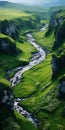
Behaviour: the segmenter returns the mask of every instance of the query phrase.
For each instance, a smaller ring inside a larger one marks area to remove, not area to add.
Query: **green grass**
[[[3,85],[4,90],[6,88],[10,88],[11,86],[10,82],[2,77],[1,75],[0,78],[0,86],[2,87]]]
[[[30,62],[29,61],[33,53],[36,52],[36,48],[31,45],[32,44],[25,42],[27,43],[18,43],[17,41],[17,48],[23,52],[19,54],[18,57],[19,60]]]
[[[10,10],[12,9],[3,8],[0,8],[0,21],[6,20],[4,19],[11,20],[17,18],[30,16],[31,14],[26,13],[23,11],[18,10],[14,9]]]
[[[58,78],[53,81],[52,78],[52,70],[51,65],[52,57],[52,53],[48,54],[45,60],[45,61],[38,65],[34,67],[30,70],[24,73],[23,75],[22,82],[14,88],[14,95],[17,97],[26,97],[26,100],[25,100],[19,103],[24,107],[24,108],[31,112],[38,118],[40,122],[39,127],[40,130],[44,129],[44,130],[48,129],[52,130],[61,130],[65,129],[65,125],[64,122],[65,120],[62,114],[64,105],[63,104],[62,102],[57,99],[58,87],[59,77],[62,75],[60,74],[59,73]],[[37,32],[33,33],[33,35],[35,38],[38,44],[39,44],[43,47],[46,47],[51,53],[52,51],[52,49],[55,38],[54,37],[54,33],[52,32],[49,36],[45,37],[45,32]],[[54,52],[57,53],[57,52],[58,51]],[[53,117],[53,121],[52,119]]]
[[[0,38],[6,39],[10,41],[10,44],[12,44],[12,47],[15,42],[16,44],[17,49],[19,49],[20,53],[19,51],[18,55],[14,56],[16,55],[13,56],[5,54],[2,54],[1,52],[0,57],[0,78],[1,76],[0,81],[3,82],[3,80],[5,84],[5,80],[7,82],[4,78],[6,74],[7,70],[13,69],[14,68],[18,66],[22,66],[28,64],[30,59],[32,56],[32,54],[36,52],[35,46],[34,48],[31,44],[30,44],[26,42],[22,43],[19,42],[14,40],[10,37],[1,33],[0,34]],[[16,71],[13,71],[9,74],[11,75],[8,75],[9,78],[13,76],[14,75]],[[25,36],[24,39],[25,40],[26,40]]]
[[[57,83],[51,83],[53,84],[49,84],[49,85],[45,87],[44,85],[41,89],[40,87],[39,90],[30,98],[29,98],[22,102],[21,103],[23,106],[36,115],[36,113],[40,112],[40,110],[47,111],[51,112],[55,110],[57,106],[56,107],[57,103],[56,104],[56,105],[52,103],[53,101],[53,97],[55,89],[53,88],[55,88]],[[53,108],[49,106],[51,102],[52,106],[53,104]]]
[[[21,51],[16,58],[16,55],[15,57],[11,57],[10,56],[7,57],[7,61],[6,64],[9,63],[8,65],[8,69],[10,69],[14,68],[18,66],[22,66],[28,64],[30,60],[30,58],[33,56],[31,55],[37,51],[31,44],[30,44],[26,42],[27,43],[21,43],[17,42],[16,44],[17,48]],[[12,72],[8,75],[8,79],[9,78],[13,77],[16,72],[14,69],[13,71],[10,71]],[[9,59],[9,57],[10,57],[12,59]],[[14,62],[15,60],[15,64],[13,64]]]
[[[36,52],[36,50],[33,46],[28,43],[18,43],[17,41],[16,45],[17,47],[20,51],[20,53],[16,56],[12,56],[1,54],[0,55],[0,61],[1,71],[4,70],[12,69],[12,68],[23,65],[24,64],[28,63],[32,55],[32,53]]]
[[[45,88],[45,90],[38,93],[39,94],[35,94],[30,98],[29,98],[24,101],[20,103],[20,105],[22,104],[25,108],[31,112],[39,119],[40,123],[39,129],[44,129],[47,127],[47,123],[49,125],[49,129],[51,130],[54,129],[52,130],[57,130],[59,126],[60,128],[62,125],[64,129],[65,127],[65,123],[64,125],[65,120],[63,114],[62,114],[63,112],[64,102],[59,101],[57,98],[57,90],[58,82],[57,80],[55,81],[50,84],[49,84],[47,88]]]
[[[53,46],[54,40],[55,40],[54,37],[54,33],[53,33],[46,37],[45,36],[46,31],[44,32],[45,31],[41,32],[34,32],[33,35],[35,38],[38,44],[40,44],[43,48],[44,46],[47,50],[51,51]]]
[[[44,111],[45,110],[38,112],[38,116],[41,121],[40,128],[39,129],[45,128],[48,122],[50,125],[49,129],[52,130],[52,129],[55,130],[64,130],[65,128],[65,122],[64,124],[65,120],[65,119],[63,115],[63,111],[64,103],[60,102],[60,103],[59,107],[54,111],[56,112],[51,113],[51,114]],[[60,127],[62,126],[63,128]],[[59,126],[60,128],[58,128]]]
[[[28,43],[27,42],[23,43],[17,42],[16,40],[16,47],[20,50],[20,54],[19,52],[18,56],[12,56],[1,54],[0,55],[0,87],[4,87],[1,89],[5,90],[3,89],[11,89],[11,85],[9,81],[5,80],[4,77],[6,75],[6,71],[10,69],[14,68],[18,66],[20,66],[24,64],[27,64],[29,61],[32,55],[32,53],[35,53],[36,51],[35,47],[34,47]],[[38,130],[30,123],[32,122],[30,122],[25,118],[18,113],[16,112],[15,111],[13,115],[12,111],[11,113],[9,109],[3,106],[0,106],[2,110],[2,111],[0,110],[1,121],[0,122],[3,129],[4,130],[5,128],[5,130],[9,129],[12,130],[10,129],[15,130],[13,129],[18,130],[22,130],[20,129],[25,130],[23,129],[27,130],[31,130],[29,129],[34,130]],[[0,34],[0,37],[3,38],[11,38],[7,36],[5,36],[7,35]],[[14,75],[15,72],[12,72],[10,75],[10,77]]]
[[[11,43],[16,41],[13,41],[15,40],[10,37],[4,34],[0,33],[0,38],[4,38],[2,39],[6,38],[10,40],[11,42]]]
[[[51,55],[48,55],[45,61],[44,61],[40,64],[32,68],[31,70],[27,71],[23,74],[23,78],[21,83],[17,85],[14,89],[14,93],[16,97],[20,97],[24,96],[22,97],[31,96],[29,95],[37,91],[38,92],[40,88],[41,90],[44,85],[45,87],[45,83],[46,84],[50,81],[52,73],[52,70],[50,65],[51,59]]]
[[[19,84],[15,86],[13,92],[15,97],[18,98],[18,97],[25,98],[27,99],[19,103],[24,107],[24,108],[33,113],[39,121],[39,127],[38,125],[39,130],[60,130],[64,130],[65,128],[65,119],[63,115],[62,114],[64,106],[64,102],[60,101],[57,99],[58,87],[59,78],[64,74],[65,70],[65,68],[63,68],[63,71],[59,74],[57,79],[52,80],[52,69],[51,65],[52,57],[52,53],[49,53],[44,61],[38,65],[34,67],[30,70],[25,72],[23,75],[22,80]],[[16,46],[20,51],[20,53],[16,56],[9,56],[1,54],[0,57],[0,83],[1,85],[4,81],[4,85],[10,87],[10,83],[6,80],[2,77],[4,77],[7,70],[10,69],[14,68],[18,66],[24,65],[28,63],[33,53],[37,51],[36,50],[33,46],[26,42],[26,37],[22,36],[21,35],[22,34],[30,30],[27,25],[26,27],[25,25],[25,29],[22,30],[22,32],[19,37],[20,39],[17,40],[21,40],[24,42],[16,41]],[[7,113],[11,111],[5,108],[2,108],[1,118],[2,124],[5,129],[5,130],[9,129],[22,130],[36,130],[32,124],[25,118],[15,111],[14,112],[12,116],[12,113]],[[45,32],[37,32],[33,33],[33,35],[35,38],[38,44],[39,44],[43,47],[44,47],[51,52],[52,52],[52,49],[55,38],[54,39],[54,35],[53,31],[49,36],[45,37],[46,30]],[[16,18],[22,17],[23,20],[26,24],[29,19],[31,15],[28,14],[23,12],[21,14],[21,10],[18,11],[14,10],[4,9],[6,10],[0,9],[1,12],[2,10],[2,13],[0,13],[0,20],[4,20],[5,18],[9,20]],[[12,77],[14,75],[15,71],[12,71],[9,76],[10,77]],[[49,14],[51,14],[51,11],[56,9],[50,9],[50,13],[49,11],[47,15],[46,18],[48,15]],[[45,21],[45,20],[41,18],[41,23],[42,25]],[[65,47],[63,46],[59,48],[63,50],[63,51],[61,55],[64,53],[63,47],[64,49]],[[0,34],[0,37],[4,38],[6,36],[2,34]],[[57,50],[55,50],[55,55],[57,52]],[[13,15],[11,15],[13,11],[14,11]],[[34,12],[36,16],[36,11],[34,11]],[[35,19],[36,18],[33,18],[33,22]],[[46,19],[46,23],[48,22]],[[42,13],[41,16],[39,17],[42,17]],[[40,13],[42,11],[41,9]],[[7,126],[5,125],[6,123],[7,125]],[[10,13],[10,18],[9,16]],[[8,36],[7,38],[9,38]],[[12,40],[11,38],[10,40]],[[33,23],[34,25],[34,22]]]

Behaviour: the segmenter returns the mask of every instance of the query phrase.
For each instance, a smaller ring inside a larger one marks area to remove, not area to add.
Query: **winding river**
[[[32,56],[32,58],[30,60],[29,64],[23,67],[18,67],[15,69],[19,71],[17,72],[16,73],[13,78],[10,79],[11,85],[13,87],[17,85],[15,84],[17,84],[21,81],[22,75],[25,71],[29,70],[33,67],[37,65],[43,61],[44,59],[45,61],[46,54],[45,50],[39,45],[37,44],[31,33],[28,33],[27,35],[27,39],[29,40],[26,40],[36,48],[38,52]],[[34,126],[37,127],[38,120],[35,118],[33,116],[30,112],[26,111],[23,107],[19,106],[19,102],[23,100],[26,100],[24,99],[14,99],[14,109],[15,109],[21,114],[25,117],[30,121],[31,121]],[[45,27],[44,31],[46,29],[46,25]]]
[[[20,71],[19,71],[15,74],[13,78],[10,79],[10,80],[12,87],[19,83],[21,79],[22,75],[25,71],[29,70],[33,67],[37,65],[42,62],[45,58],[46,54],[42,47],[36,43],[35,39],[32,37],[32,34],[27,34],[28,40],[28,42],[34,46],[37,50],[38,52],[35,54],[34,54],[29,63],[29,64],[21,68]]]

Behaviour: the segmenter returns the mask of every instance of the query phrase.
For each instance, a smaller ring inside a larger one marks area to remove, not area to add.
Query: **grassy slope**
[[[56,88],[58,83],[56,80],[55,82],[51,80],[52,73],[51,64],[51,54],[48,54],[45,61],[44,61],[40,64],[28,71],[23,74],[23,78],[21,83],[14,88],[14,93],[16,97],[29,97],[32,93],[32,97],[30,98],[28,98],[24,101],[20,103],[27,109],[33,113],[34,113],[35,117],[36,115],[42,123],[45,120],[46,116],[50,116],[46,113],[41,111],[48,109],[47,110],[47,112],[49,107],[49,111],[52,111],[56,109],[59,105],[59,103],[57,99],[56,98],[57,90]],[[51,50],[51,48],[49,44],[50,40],[50,39],[51,38],[46,39],[45,37],[43,40],[44,34],[44,32],[39,32],[41,33],[34,33],[34,36],[39,39],[36,39],[38,43],[39,44],[43,46],[44,48],[45,44],[47,48],[47,44],[48,42],[48,47],[47,49]],[[46,124],[41,123],[40,125],[41,129],[42,127],[44,128],[44,124],[45,126],[45,128],[48,122],[49,124],[48,120],[44,123]],[[44,117],[42,121],[42,118],[45,114],[45,119]],[[50,124],[52,119],[50,117]],[[53,39],[50,41],[54,41],[54,39]],[[42,116],[39,114],[42,113]],[[55,95],[55,97],[52,96]],[[51,105],[52,107],[49,106]],[[37,115],[38,112],[38,117]],[[53,37],[52,35],[51,37]],[[55,103],[56,101],[56,105]],[[42,35],[39,35],[40,34]],[[53,124],[52,125],[53,127]]]
[[[28,63],[30,58],[31,58],[33,52],[34,53],[36,50],[33,46],[28,43],[17,43],[19,42],[16,43],[18,50],[19,48],[21,52],[17,55],[19,56],[9,56],[2,54],[0,54],[0,62],[1,60],[0,65],[1,66],[0,69],[5,70],[11,69],[15,67],[20,66],[26,63]]]
[[[15,87],[14,92],[15,96],[18,97],[27,97],[27,99],[26,100],[21,102],[20,105],[22,105],[27,109],[33,113],[41,122],[39,128],[40,129],[42,130],[43,127],[43,129],[58,130],[65,129],[65,123],[64,125],[65,120],[63,116],[62,115],[64,105],[63,102],[62,102],[57,99],[57,95],[58,89],[57,90],[58,85],[58,81],[60,77],[63,73],[61,73],[57,76],[59,77],[53,81],[51,78],[52,74],[51,65],[51,61],[52,49],[54,41],[54,36],[53,31],[49,36],[45,37],[45,33],[43,32],[34,33],[33,34],[38,44],[40,44],[42,46],[47,48],[51,53],[49,54],[48,55],[45,61],[28,71],[23,74],[23,78],[21,83]],[[54,53],[57,53],[56,49]],[[32,96],[30,96],[31,95],[32,93]],[[29,95],[30,97],[29,99]],[[53,121],[52,119],[53,117]]]
[[[46,81],[48,84],[49,80],[50,78],[51,80],[51,74],[52,72],[50,64],[51,55],[49,55],[46,60],[47,61],[44,61],[40,64],[28,71],[23,74],[23,78],[21,83],[14,88],[14,92],[16,96],[17,97],[21,97],[19,96],[24,97],[31,95],[30,94],[34,92],[38,92],[39,90],[40,89],[41,89],[44,84],[45,86]],[[48,68],[47,66],[48,64]]]
[[[25,17],[26,16],[30,16],[31,14],[26,13],[22,11],[14,9],[10,10],[12,9],[3,8],[0,8],[0,21],[5,19],[10,20],[16,18]],[[14,13],[13,14],[13,12],[14,12]]]
[[[39,43],[43,48],[44,46],[47,50],[51,51],[53,46],[54,38],[54,33],[53,33],[46,37],[45,36],[46,31],[44,32],[34,32],[33,35],[35,38],[38,44]]]
[[[22,37],[23,37],[24,41],[24,43],[13,40],[12,38],[1,33],[0,34],[0,38],[6,38],[10,40],[11,42],[11,44],[15,42],[17,47],[20,51],[19,55],[17,56],[7,56],[9,55],[0,54],[0,62],[1,60],[0,64],[1,68],[0,66],[0,71],[3,76],[3,71],[16,67],[21,65],[26,64],[28,63],[30,58],[31,58],[33,52],[34,53],[36,50],[33,46],[28,43],[27,42],[25,36],[21,36],[22,35],[24,34],[20,34],[19,38],[22,39]],[[0,6],[0,21],[6,19],[6,20],[10,20],[14,19],[17,21],[15,22],[19,22],[16,20],[20,17],[22,19],[24,19],[23,22],[26,20],[30,20],[29,19],[31,15],[32,14],[25,13],[20,10],[12,9],[13,10],[6,8],[1,8]],[[28,30],[27,28],[25,31]]]
[[[62,117],[63,107],[64,107],[63,102],[57,100],[57,91],[58,81],[59,77],[63,74],[61,73],[60,73],[58,78],[53,81],[51,80],[52,72],[50,64],[51,62],[51,55],[52,54],[48,55],[45,61],[39,65],[28,71],[23,74],[23,81],[22,85],[20,82],[19,86],[18,86],[14,89],[14,93],[18,98],[20,96],[25,97],[29,97],[26,100],[20,103],[24,106],[24,107],[30,111],[35,114],[35,115],[41,122],[39,128],[40,129],[44,128],[45,129],[51,128],[50,129],[50,130],[54,130],[58,129],[61,130],[65,129],[65,123],[64,125],[65,120],[63,116]],[[52,52],[52,48],[54,41],[54,35],[53,33],[49,35],[49,36],[45,38],[44,33],[45,32],[38,32],[40,33],[35,33],[33,34],[36,39],[38,43],[38,44],[42,45],[42,46],[47,48],[48,50]],[[32,96],[30,99],[29,96],[32,94]],[[55,51],[54,53],[56,53]],[[53,120],[51,119],[53,118]],[[29,91],[30,90],[32,91]],[[52,116],[53,114],[53,117]]]
[[[57,80],[53,81],[51,79],[52,74],[51,63],[51,54],[48,54],[45,61],[44,61],[40,64],[28,71],[23,74],[23,79],[22,83],[21,83],[14,88],[14,93],[16,97],[29,97],[32,93],[32,97],[30,98],[28,98],[24,101],[19,104],[21,104],[27,109],[33,113],[34,113],[34,114],[41,122],[39,129],[45,128],[50,126],[50,125],[52,121],[52,114],[48,114],[47,112],[49,111],[49,113],[55,111],[55,109],[59,107],[60,102],[56,99],[57,91],[57,86],[58,82]],[[38,36],[38,42],[40,45],[40,40],[43,40],[43,39],[41,39],[42,34],[43,33],[44,35],[44,32],[40,32],[41,34],[41,35]],[[51,41],[47,39],[47,42],[45,37],[44,40],[45,41],[46,41],[46,45],[47,45],[48,41],[49,42]],[[54,123],[53,122],[50,128],[51,130],[54,126]],[[43,46],[45,46],[44,42],[43,41],[41,44]],[[53,120],[55,120],[56,117],[55,116]],[[57,128],[56,125],[55,123],[55,128]],[[51,40],[54,41],[54,40],[55,39]],[[45,118],[48,117],[48,119]],[[48,45],[50,46],[49,43]],[[31,90],[33,91],[28,91]],[[57,120],[58,122],[58,117]]]

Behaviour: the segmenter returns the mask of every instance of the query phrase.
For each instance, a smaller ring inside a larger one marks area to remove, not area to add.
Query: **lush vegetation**
[[[33,129],[31,130],[36,130],[36,128],[25,118],[21,115],[15,111],[12,111],[7,107],[3,105],[2,105],[0,109],[0,116],[1,114],[0,122],[0,126],[1,130],[9,130],[7,129],[12,130],[10,129],[15,130],[13,129],[18,130],[24,130],[24,129],[28,130]]]
[[[33,53],[35,53],[37,50],[31,45],[27,42],[27,39],[24,33],[26,33],[26,32],[31,30],[34,23],[34,21],[36,18],[30,14],[26,13],[24,13],[24,12],[20,10],[12,9],[13,10],[6,8],[0,8],[0,25],[3,25],[1,26],[3,27],[0,26],[0,30],[4,30],[0,33],[0,40],[3,44],[3,41],[7,43],[5,44],[13,47],[15,43],[16,47],[17,54],[13,55],[10,53],[9,55],[8,53],[4,54],[3,51],[5,50],[1,50],[0,53],[0,100],[1,102],[1,97],[3,94],[3,92],[4,90],[11,91],[11,86],[10,82],[5,79],[6,73],[9,70],[14,68],[18,66],[22,66],[28,64],[31,57]],[[30,130],[28,129],[36,130],[36,128],[25,118],[19,114],[15,111],[16,112],[12,112],[6,105],[2,105],[0,101],[0,116],[1,114],[0,122],[0,126],[1,130],[4,129],[2,130],[6,129],[5,130],[9,129],[22,130],[20,129],[25,130],[23,129]],[[6,33],[6,29],[7,25],[9,28],[11,21],[14,21],[16,27],[17,26],[19,25],[19,28],[21,28],[22,25],[22,32],[21,29],[19,29],[18,33],[19,35],[19,37],[15,39],[16,38],[12,39],[14,38],[12,37],[7,34]],[[9,76],[8,76],[9,78],[13,76],[16,71],[12,71],[14,72],[11,72]],[[29,25],[30,23],[31,27],[29,29]],[[8,49],[7,52],[9,51]],[[28,21],[28,25],[27,23]]]
[[[58,87],[59,79],[63,76],[65,72],[64,65],[65,62],[63,60],[63,69],[61,65],[61,60],[64,55],[65,57],[64,41],[62,37],[63,37],[63,32],[61,37],[63,42],[61,43],[60,39],[59,41],[59,45],[55,45],[54,42],[56,40],[55,37],[55,32],[56,32],[58,36],[61,32],[61,30],[64,30],[65,33],[64,24],[64,20],[59,28],[58,26],[58,31],[52,28],[53,31],[51,32],[46,36],[46,32],[34,32],[33,35],[35,38],[38,44],[42,45],[41,46],[46,48],[50,53],[49,55],[48,53],[46,60],[42,63],[39,65],[28,71],[23,74],[22,85],[21,83],[15,87],[14,92],[15,96],[18,97],[27,97],[27,99],[26,100],[21,102],[20,105],[24,106],[25,108],[31,112],[41,121],[40,124],[39,129],[51,129],[49,130],[64,129],[65,127],[64,122],[64,120],[65,122],[63,114],[64,103],[61,101],[57,99],[58,91]],[[57,60],[58,65],[61,66],[61,70],[58,70],[57,75],[58,76],[54,79],[52,79],[52,67],[51,63],[52,59],[51,58],[52,54],[56,55],[58,57]],[[30,88],[32,89],[32,87],[34,88],[34,92],[32,91],[32,97],[31,94],[29,92]],[[54,50],[53,47],[53,46],[56,46]],[[53,122],[52,119],[52,113],[53,115]],[[20,88],[20,92],[19,94],[19,90]],[[34,87],[35,85],[35,89]],[[61,13],[62,15],[62,12]],[[32,83],[32,86],[31,85]]]
[[[41,46],[46,48],[48,51],[52,51],[53,44],[54,40],[54,33],[52,32],[53,33],[46,37],[45,36],[46,31],[44,32],[34,32],[33,35],[37,41],[37,43],[41,45]]]
[[[6,19],[10,20],[16,18],[20,17],[18,18],[22,17],[29,16],[32,14],[28,14],[22,11],[21,11],[14,9],[10,10],[12,9],[0,8],[0,20],[2,20],[2,21]],[[14,13],[13,14],[13,12],[14,12]]]
[[[53,12],[58,9],[60,9],[61,7],[52,8],[48,9],[48,8],[41,9],[37,7],[32,8],[22,6],[22,10],[20,5],[15,4],[15,9],[13,9],[14,4],[9,3],[5,1],[4,8],[1,4],[0,11],[0,36],[0,40],[6,41],[6,44],[8,44],[13,47],[15,44],[16,48],[16,52],[13,56],[12,53],[3,53],[3,51],[0,51],[0,99],[1,101],[1,97],[4,90],[11,91],[11,86],[10,82],[5,79],[7,71],[17,67],[18,66],[23,66],[29,63],[30,58],[31,58],[33,53],[37,52],[37,50],[31,45],[27,42],[27,40],[26,33],[31,31],[33,34],[34,38],[35,38],[37,43],[47,50],[47,54],[46,58],[43,62],[29,70],[24,73],[20,83],[15,86],[13,90],[13,95],[14,93],[15,98],[24,98],[26,99],[19,103],[22,106],[27,110],[31,112],[37,118],[39,122],[38,124],[38,128],[35,128],[26,118],[21,115],[16,111],[11,111],[10,108],[5,105],[4,106],[1,102],[0,111],[0,116],[1,114],[0,123],[1,127],[0,128],[4,130],[38,130],[36,129],[43,130],[64,130],[65,128],[65,119],[63,114],[64,102],[65,101],[60,100],[59,101],[57,97],[58,93],[58,85],[60,78],[64,76],[65,70],[64,66],[65,64],[65,60],[61,60],[63,58],[65,59],[65,11],[63,6],[61,11],[59,11],[54,18],[54,20],[58,20],[61,16],[63,18],[62,23],[60,23],[56,29],[54,26],[54,22],[50,23],[49,22],[49,15]],[[53,56],[54,56],[56,60],[55,65],[59,68],[60,65],[61,69],[62,70],[58,69],[58,70],[52,78],[53,74],[52,64]],[[15,26],[14,31],[15,29],[14,34],[10,35],[9,36],[6,30],[10,25],[13,20],[13,24]],[[46,23],[50,24],[49,25],[46,30],[41,32],[40,27]],[[12,77],[16,72],[16,70],[13,70],[8,76],[8,78]],[[50,30],[49,32],[50,28],[51,26],[51,32]],[[3,29],[4,27],[4,32],[2,31]],[[62,62],[62,64],[59,63]],[[17,35],[16,37],[14,36]]]

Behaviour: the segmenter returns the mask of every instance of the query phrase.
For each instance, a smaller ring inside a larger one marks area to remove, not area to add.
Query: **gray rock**
[[[8,27],[6,29],[6,34],[10,36],[12,35],[13,32],[15,35],[15,29],[16,31],[14,22],[10,22]]]
[[[63,98],[64,100],[65,94],[65,77],[62,77],[59,82],[58,89],[58,97]]]
[[[2,103],[6,103],[9,97],[7,95],[3,97],[2,102]]]

